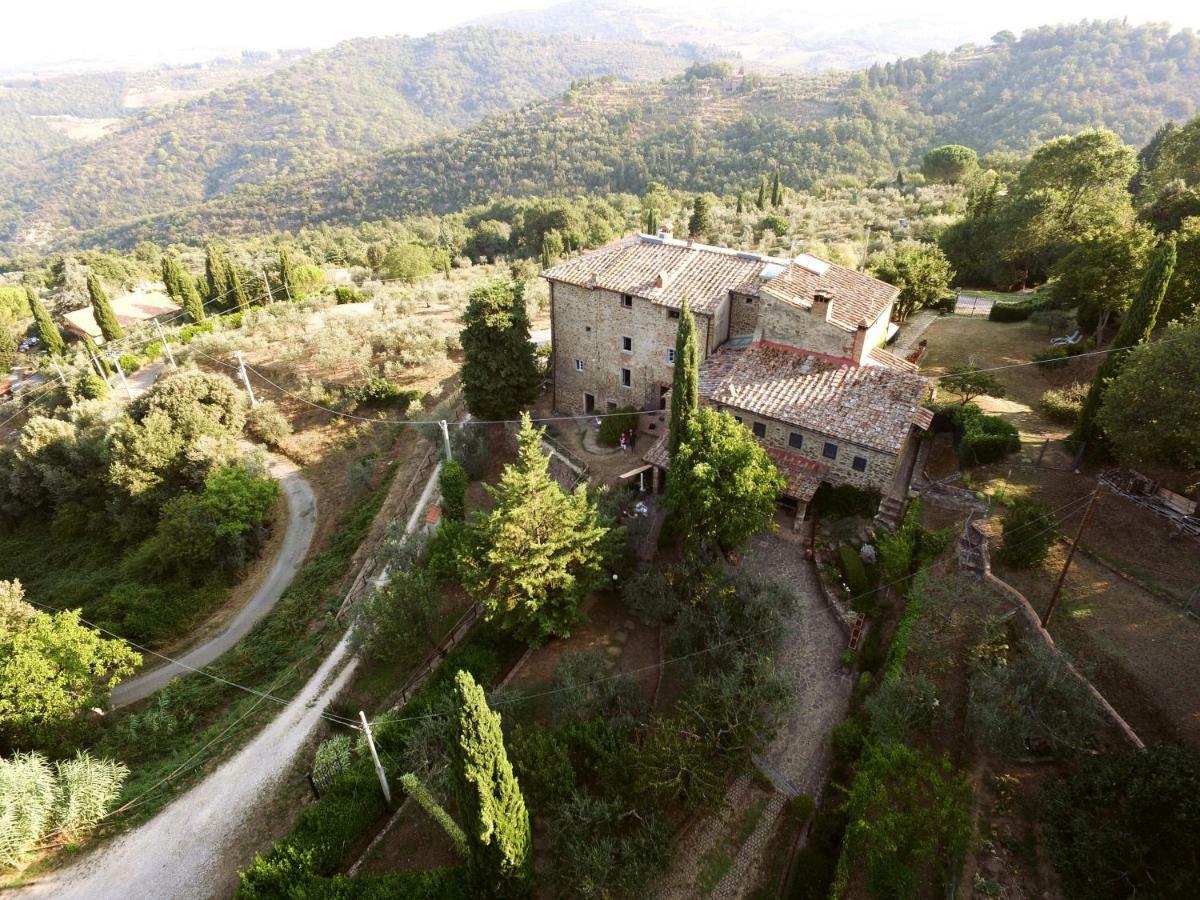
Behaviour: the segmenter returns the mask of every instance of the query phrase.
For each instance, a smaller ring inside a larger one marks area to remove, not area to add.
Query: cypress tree
[[[1177,261],[1177,252],[1174,240],[1168,239],[1162,243],[1151,258],[1132,302],[1101,366],[1097,371],[1081,411],[1080,422],[1073,437],[1078,440],[1094,440],[1101,437],[1095,419],[1101,407],[1105,391],[1110,383],[1122,370],[1127,355],[1124,351],[1148,340],[1151,335]]]
[[[87,286],[93,309],[95,319],[106,341],[113,341],[120,340],[123,336],[123,332],[104,290],[99,280],[93,271],[88,273],[87,280]]]
[[[647,209],[645,220],[645,233],[650,234],[656,234],[658,230],[658,222],[657,211],[653,206]]]
[[[503,898],[529,896],[531,874],[531,837],[528,813],[504,746],[499,715],[488,708],[484,692],[468,672],[459,670],[454,677],[457,703],[457,782],[460,810],[464,822],[468,852],[468,869],[478,896]]]
[[[285,293],[286,298],[292,301],[296,296],[295,287],[294,268],[291,260],[290,255],[286,249],[281,249],[279,256],[280,281]]]
[[[206,248],[205,261],[205,274],[207,289],[206,300],[210,303],[226,301],[232,290],[232,284],[228,282],[229,264],[220,248],[211,244]]]
[[[683,302],[676,338],[668,444],[669,453],[673,458],[685,433],[688,420],[694,415],[699,404],[698,381],[698,368],[699,362],[695,321],[691,312],[689,301],[685,295]]]
[[[18,343],[13,333],[9,330],[7,320],[0,320],[0,371],[6,372],[11,366],[18,352]]]
[[[51,356],[62,356],[65,352],[65,342],[59,329],[50,314],[32,286],[26,285],[26,292],[29,304],[41,342]]]
[[[176,259],[168,254],[163,254],[161,261],[161,267],[162,279],[168,295],[176,304],[182,305],[182,294],[179,277],[180,267]]]
[[[230,286],[233,298],[240,313],[249,310],[250,302],[249,294],[245,287],[238,269],[231,263],[227,262],[227,279]]]
[[[760,180],[756,203],[758,210],[765,210],[766,201],[765,197],[766,183],[765,178],[760,176]]]
[[[740,191],[737,196],[736,207],[736,212],[739,216],[744,213],[744,194]]]
[[[204,305],[194,279],[191,274],[181,268],[179,272],[179,283],[182,296],[181,304],[192,322],[197,323],[202,322],[206,316]]]
[[[689,234],[693,237],[701,237],[711,230],[711,218],[707,198],[703,195],[698,195],[695,199],[693,205],[693,212],[689,221]]]
[[[89,335],[85,334],[83,337],[83,343],[91,359],[93,366],[101,377],[106,378],[113,373],[111,364],[101,355],[100,351],[93,338]]]
[[[779,171],[777,168],[774,173],[771,192],[771,202],[772,208],[776,208],[780,206],[783,200],[783,194]]]

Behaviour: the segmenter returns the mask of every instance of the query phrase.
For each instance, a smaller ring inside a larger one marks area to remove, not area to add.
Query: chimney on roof
[[[671,239],[673,236],[673,230],[671,222],[667,221],[660,225],[657,235],[660,239]]]
[[[818,291],[813,295],[812,309],[813,313],[828,322],[833,296],[823,291]]]

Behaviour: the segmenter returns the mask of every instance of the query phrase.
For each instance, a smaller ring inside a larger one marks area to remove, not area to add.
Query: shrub
[[[1005,564],[1015,568],[1027,568],[1038,565],[1044,561],[1055,538],[1059,523],[1051,509],[1042,503],[1027,499],[1020,499],[1013,504],[1004,518],[1002,544],[997,557]]]
[[[847,719],[834,727],[830,737],[832,750],[835,762],[844,766],[852,764],[859,756],[862,750],[864,739],[862,728],[855,719]]]
[[[104,400],[111,394],[111,388],[105,379],[96,374],[87,374],[77,382],[75,390],[80,398],[86,400]]]
[[[635,818],[629,816],[629,805],[618,798],[595,799],[576,792],[555,814],[550,831],[553,837],[554,872],[569,895],[587,898],[634,895],[640,892],[649,880],[669,860],[669,833],[655,813],[642,809]]]
[[[457,521],[462,521],[465,517],[465,496],[467,485],[467,479],[464,467],[457,460],[451,459],[443,464],[439,478],[439,485],[444,513],[447,518]]]
[[[857,596],[864,594],[869,590],[870,586],[864,566],[858,551],[851,544],[841,544],[838,549],[840,567],[848,587],[853,595]]]
[[[293,433],[291,424],[275,402],[270,400],[263,400],[247,412],[247,426],[251,433],[270,447],[278,448],[283,440]]]
[[[125,353],[118,356],[118,361],[122,369],[126,375],[132,374],[140,369],[145,362],[145,358],[137,354]]]
[[[484,476],[491,458],[491,451],[486,430],[483,426],[460,426],[452,431],[451,436],[452,456],[461,463],[469,480],[478,481]]]
[[[639,424],[639,417],[634,407],[627,405],[608,415],[602,419],[598,437],[599,442],[607,446],[618,446],[620,435],[627,432],[636,432]]]
[[[538,727],[517,727],[509,743],[511,759],[523,793],[535,810],[545,812],[568,801],[575,788],[576,778],[566,743],[558,733]]]
[[[363,302],[364,298],[361,292],[354,287],[342,285],[335,288],[334,295],[338,305]]]
[[[1034,303],[1028,301],[1020,301],[1016,302],[995,302],[989,312],[988,320],[998,322],[1016,322],[1028,320],[1035,309]]]
[[[1135,896],[1172,897],[1195,896],[1196,858],[1196,823],[1200,821],[1200,754],[1194,749],[1165,745],[1138,752],[1114,753],[1079,759],[1077,771],[1065,778],[1050,781],[1040,809],[1053,860],[1067,896],[1089,900],[1104,900]]]
[[[835,519],[857,516],[872,517],[878,509],[882,496],[875,490],[859,488],[851,485],[843,485],[833,486],[822,482],[813,498],[812,506],[823,517]]]
[[[1083,403],[1089,389],[1089,384],[1074,383],[1060,390],[1052,389],[1043,393],[1040,402],[1040,408],[1049,419],[1065,425],[1074,425],[1078,422]]]
[[[662,624],[672,619],[678,610],[679,603],[673,582],[674,573],[657,569],[650,569],[637,572],[625,580],[621,587],[621,598],[627,608],[645,622],[653,625]]]
[[[1053,346],[1034,355],[1033,360],[1039,368],[1049,369],[1056,368],[1060,368],[1066,365],[1071,354],[1066,346]]]
[[[959,455],[963,465],[970,466],[987,464],[999,461],[1019,446],[1018,430],[1011,422],[1000,416],[982,415],[972,419],[959,444]]]
[[[867,701],[866,706],[872,740],[877,743],[893,742],[908,743],[915,732],[931,722],[938,703],[936,692],[931,682],[922,674],[898,678],[888,678]]]

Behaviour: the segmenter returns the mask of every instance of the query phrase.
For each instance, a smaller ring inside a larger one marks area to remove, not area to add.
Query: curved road
[[[322,714],[345,686],[357,665],[347,632],[302,689],[252,741],[203,780],[166,806],[151,820],[57,871],[46,874],[17,894],[59,900],[185,900],[231,896],[237,888],[237,871],[247,865],[263,842],[262,815],[279,783],[320,725]],[[440,465],[433,470],[407,523],[407,532],[414,532],[437,487]],[[291,789],[305,790],[293,782]]]
[[[272,454],[268,456],[270,474],[279,481],[287,500],[288,512],[287,529],[282,546],[266,578],[250,599],[224,629],[208,640],[177,657],[175,662],[168,663],[119,684],[112,693],[111,704],[114,709],[135,703],[157,692],[173,678],[209,665],[239,642],[275,605],[300,568],[312,542],[316,521],[316,500],[310,486],[292,462]]]

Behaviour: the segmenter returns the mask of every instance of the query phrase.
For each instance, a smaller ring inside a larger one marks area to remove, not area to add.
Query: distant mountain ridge
[[[1166,119],[1184,120],[1200,109],[1200,38],[1158,26],[1133,27],[1114,22],[1035,29],[1018,41],[960,54],[931,54],[859,72],[692,81],[682,78],[651,84],[593,82],[521,110],[494,116],[460,133],[367,156],[299,178],[280,179],[175,212],[104,228],[83,236],[90,245],[131,245],[142,239],[194,241],[223,234],[246,235],[322,223],[350,223],[382,217],[451,211],[507,195],[642,192],[651,179],[692,191],[756,191],[760,179],[778,170],[786,186],[806,188],[829,176],[891,181],[898,169],[918,167],[923,152],[944,142],[963,142],[979,150],[1028,152],[1044,140],[1092,127],[1109,127],[1134,146],[1144,144]]]
[[[9,168],[0,184],[0,240],[36,245],[60,240],[65,233],[205,201],[239,187],[280,177],[308,175],[372,152],[458,130],[484,118],[560,92],[577,79],[611,75],[621,79],[656,80],[684,69],[695,56],[689,50],[625,42],[582,42],[570,37],[522,34],[500,29],[464,28],[420,38],[377,38],[349,41],[257,78],[218,89],[197,98],[144,112],[92,143],[78,144],[48,138],[23,150],[21,172]],[[89,100],[91,113],[111,109],[119,93],[116,87]]]

